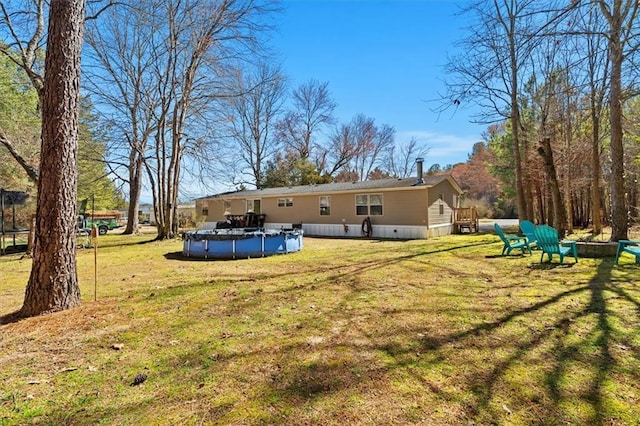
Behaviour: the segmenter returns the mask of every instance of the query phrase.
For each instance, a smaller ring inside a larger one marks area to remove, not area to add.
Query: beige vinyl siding
[[[373,222],[383,225],[415,225],[424,226],[428,225],[427,212],[427,188],[415,188],[389,191],[379,190],[367,192],[352,192],[333,194],[328,194],[331,199],[331,215],[320,215],[319,200],[320,194],[302,195],[296,195],[288,197],[293,199],[293,207],[278,207],[278,200],[283,197],[262,197],[261,202],[261,211],[266,215],[266,223],[316,223],[321,224],[344,223],[361,223],[365,216],[356,215],[355,198],[357,194],[382,194],[383,200],[383,216],[370,216]],[[199,212],[203,203],[208,205],[208,215],[205,221],[212,222],[225,220],[224,214],[224,204],[222,198],[212,198],[205,200],[198,200],[196,204]],[[245,214],[246,202],[243,198],[230,198],[231,208],[229,212],[233,214]]]
[[[233,215],[241,215],[246,213],[247,206],[246,203],[246,199],[243,198],[239,199],[229,199],[231,206],[229,213]],[[217,213],[220,215],[218,220],[222,220],[226,219],[224,216],[224,210],[221,202],[220,209],[217,209]]]
[[[204,218],[204,222],[214,222],[226,220],[225,214],[224,201],[222,198],[210,198],[203,200],[196,200],[196,210],[200,215],[204,208],[208,210],[208,214],[206,218]],[[246,214],[246,201],[243,199],[229,199],[231,206],[229,213],[235,215]]]
[[[356,215],[356,196],[382,194],[383,204],[383,214],[370,216],[375,229],[380,232],[394,232],[397,226],[400,233],[402,227],[414,229],[431,228],[445,230],[441,225],[450,224],[452,215],[452,208],[457,206],[458,196],[457,186],[448,180],[444,180],[432,186],[409,186],[338,191],[334,192],[319,190],[313,193],[290,193],[285,187],[282,193],[275,191],[258,195],[254,193],[246,194],[251,199],[261,199],[261,213],[266,214],[266,225],[273,224],[280,225],[302,223],[322,227],[312,229],[333,230],[327,232],[338,232],[331,225],[340,226],[339,231],[342,232],[341,225],[360,225],[366,216]],[[208,212],[205,222],[214,222],[224,220],[224,198],[230,202],[229,214],[237,215],[246,214],[246,199],[241,192],[196,201],[197,206],[206,204]],[[320,215],[320,196],[330,197],[330,215]],[[289,198],[294,202],[291,207],[278,207],[278,199]],[[442,193],[442,202],[438,199]],[[439,213],[442,204],[442,214]]]
[[[380,217],[376,216],[371,218],[377,223],[385,225],[396,225],[394,224],[425,226],[429,223],[427,216],[427,195],[428,191],[425,187],[406,190],[392,191],[384,193],[384,216]]]
[[[451,223],[452,215],[452,209],[457,201],[457,197],[450,185],[440,183],[429,190],[429,225],[432,226]],[[442,215],[440,213],[442,205]],[[440,195],[442,195],[442,200],[440,199]]]
[[[365,216],[356,215],[355,200],[356,194],[383,194],[383,216],[371,216],[371,220],[379,224],[385,224],[392,225],[396,224],[411,225],[427,225],[427,192],[425,188],[407,190],[360,192],[331,194],[331,215],[320,215],[319,200],[320,195],[316,194],[310,195],[299,195],[293,196],[293,207],[284,208],[278,206],[278,197],[262,198],[262,211],[266,216],[266,222],[277,223],[314,223],[323,224],[348,223],[361,223]]]

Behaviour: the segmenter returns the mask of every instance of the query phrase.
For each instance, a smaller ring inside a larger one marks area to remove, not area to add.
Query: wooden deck
[[[227,220],[232,228],[255,227],[261,228],[265,226],[264,225],[266,214],[260,214],[249,213],[241,215],[227,215]]]
[[[479,231],[479,223],[478,219],[477,210],[473,207],[469,208],[453,208],[453,232],[457,234],[468,233],[475,233]]]

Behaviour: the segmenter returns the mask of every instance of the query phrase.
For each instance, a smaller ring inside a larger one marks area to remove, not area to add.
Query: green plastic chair
[[[557,230],[547,225],[540,225],[535,228],[534,233],[537,240],[537,245],[542,251],[540,262],[541,264],[546,253],[551,263],[554,254],[559,255],[561,265],[563,263],[565,255],[570,255],[574,257],[576,264],[578,261],[577,249],[575,241],[560,241],[559,239]]]
[[[523,234],[527,239],[530,247],[536,249],[540,249],[537,245],[537,239],[534,232],[536,226],[532,222],[528,220],[522,220],[519,225],[521,230]]]
[[[618,246],[615,260],[615,264],[618,264],[619,262],[620,255],[625,252],[635,256],[635,263],[640,265],[640,241],[626,240],[618,240]]]
[[[500,238],[504,244],[502,251],[502,255],[509,255],[513,249],[521,249],[524,255],[525,250],[529,251],[530,256],[531,254],[531,250],[529,246],[528,241],[526,237],[522,237],[515,235],[506,235],[501,227],[498,223],[494,223],[494,228],[497,234]]]

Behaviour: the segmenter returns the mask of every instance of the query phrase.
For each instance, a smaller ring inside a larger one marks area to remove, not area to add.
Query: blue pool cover
[[[276,254],[283,254],[300,251],[303,247],[303,233],[301,229],[285,230],[251,230],[235,228],[231,229],[224,229],[202,230],[187,232],[183,235],[183,256],[206,259],[233,259],[270,256]]]

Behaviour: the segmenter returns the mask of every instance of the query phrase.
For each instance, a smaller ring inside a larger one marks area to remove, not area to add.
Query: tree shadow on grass
[[[19,314],[20,310],[12,312],[11,313],[0,316],[0,325],[5,325],[17,322],[23,319]]]
[[[170,252],[163,255],[165,259],[170,260],[190,261],[195,262],[205,261],[210,262],[216,260],[225,260],[223,259],[208,259],[196,257],[185,256],[182,251],[178,251],[174,252]]]
[[[585,352],[589,352],[589,345],[595,346],[599,354],[588,358],[593,360],[591,381],[586,392],[580,397],[591,406],[589,424],[600,425],[606,424],[612,419],[606,415],[610,407],[606,404],[607,394],[611,392],[606,388],[616,361],[611,351],[614,329],[609,318],[614,312],[607,304],[606,292],[611,292],[635,306],[636,312],[640,311],[640,303],[622,288],[611,283],[612,261],[602,261],[593,277],[586,285],[567,290],[545,300],[522,309],[513,311],[495,321],[479,325],[467,331],[442,336],[438,338],[430,337],[423,339],[423,349],[427,351],[439,350],[446,344],[466,343],[466,339],[472,336],[480,336],[501,329],[514,320],[534,313],[559,302],[563,299],[570,299],[584,292],[589,292],[589,302],[580,310],[574,311],[568,310],[541,330],[535,333],[526,341],[521,341],[511,354],[502,359],[495,359],[492,367],[469,382],[469,387],[475,396],[475,404],[472,408],[472,412],[479,420],[486,419],[481,413],[490,411],[495,397],[494,390],[501,381],[505,380],[511,367],[515,365],[524,363],[531,352],[540,350],[546,345],[551,344],[553,349],[547,352],[553,364],[545,379],[548,393],[552,399],[552,404],[543,408],[547,413],[540,418],[552,419],[562,412],[561,406],[572,398],[566,391],[569,368],[585,362]],[[577,342],[574,325],[579,322],[589,322],[586,317],[595,315],[595,326],[587,336]],[[545,269],[552,269],[559,266],[547,264]],[[595,344],[587,342],[595,335]]]
[[[177,251],[175,252],[171,252],[164,254],[164,258],[168,260],[175,260],[195,262],[208,262],[231,261],[236,261],[249,260],[262,259],[267,257],[287,255],[284,253],[279,253],[265,256],[247,257],[239,257],[235,258],[229,257],[208,257],[210,258],[188,256],[184,255],[182,251]]]
[[[568,421],[577,420],[562,407],[578,398],[592,408],[581,412],[579,419],[587,419],[589,424],[602,425],[612,420],[611,391],[606,388],[611,380],[616,361],[611,349],[620,336],[612,337],[620,332],[611,323],[611,316],[616,314],[615,309],[608,305],[606,293],[612,293],[633,306],[635,312],[640,312],[640,302],[623,287],[612,281],[613,260],[605,260],[598,263],[596,271],[586,284],[580,284],[526,307],[514,310],[491,322],[484,322],[464,331],[446,334],[430,333],[420,338],[421,351],[425,353],[441,353],[445,346],[473,348],[477,339],[490,338],[495,333],[502,333],[508,324],[525,322],[535,330],[530,337],[513,344],[510,354],[500,360],[498,356],[488,370],[476,365],[477,374],[469,376],[468,388],[474,395],[475,403],[470,406],[470,414],[481,422],[487,419],[486,412],[492,412],[494,416],[504,415],[504,412],[495,412],[497,394],[495,389],[510,379],[509,372],[513,367],[529,363],[532,353],[543,351],[550,364],[540,388],[543,393],[545,388],[552,403],[543,403],[546,397],[534,396],[531,403],[538,409],[540,419],[557,419],[558,415],[567,416]],[[425,334],[415,328],[413,336],[409,332],[405,341],[398,335],[400,345],[386,344],[377,348],[397,360],[390,368],[401,368],[404,364],[403,359],[412,354],[416,334]],[[585,394],[572,395],[570,380],[575,377],[575,364],[591,364],[591,375],[576,377],[589,388]],[[575,264],[544,263],[531,265],[530,269],[539,271],[570,270]],[[541,314],[546,319],[546,309],[558,310],[559,314],[548,317],[551,321],[542,328],[535,322]],[[591,322],[595,323],[587,336],[576,325]],[[580,299],[586,292],[589,301],[580,309],[571,309]],[[360,272],[374,265],[361,265]],[[590,353],[594,347],[599,353],[593,357]],[[358,274],[355,270],[347,274]],[[590,340],[595,335],[595,343]],[[503,340],[496,335],[498,341]]]
[[[145,245],[159,241],[155,238],[151,238],[147,240],[147,239],[140,241],[134,241],[136,240],[128,241],[103,239],[99,239],[98,246],[99,248],[116,247],[128,246]]]
[[[485,255],[484,258],[491,259],[504,258],[505,260],[514,259],[519,259],[529,256],[521,252],[521,254],[513,255],[505,255],[499,254]]]
[[[504,394],[503,383],[511,381],[511,370],[529,364],[542,371],[542,378],[535,383],[537,393],[529,403],[534,408],[541,423],[587,420],[589,424],[602,425],[612,420],[609,410],[607,384],[611,379],[616,360],[612,353],[612,346],[616,342],[610,316],[615,314],[607,303],[606,293],[610,292],[627,301],[640,311],[640,303],[625,289],[612,283],[612,261],[607,260],[599,263],[589,282],[577,283],[535,303],[511,310],[492,321],[484,321],[468,329],[424,332],[428,325],[409,327],[403,325],[399,334],[387,336],[385,327],[381,327],[372,334],[368,330],[363,332],[370,344],[348,346],[354,350],[379,351],[392,360],[375,376],[382,380],[395,369],[410,369],[421,362],[417,352],[451,363],[470,361],[447,358],[455,356],[453,348],[462,348],[466,351],[491,351],[494,343],[505,356],[497,355],[483,365],[468,364],[462,371],[473,372],[456,378],[457,386],[472,395],[472,402],[465,406],[467,416],[481,423],[490,418],[505,419],[505,411],[500,411],[501,401],[517,401],[519,396]],[[273,384],[273,390],[283,393],[282,397],[292,403],[300,399],[306,400],[331,394],[335,390],[354,387],[361,381],[353,372],[359,370],[374,371],[358,362],[347,364],[322,363],[314,367],[303,366],[292,356],[287,384]],[[455,246],[401,256],[382,262],[372,259],[353,265],[334,268],[326,279],[353,286],[345,300],[366,289],[356,280],[363,272],[385,268],[391,264],[462,248]],[[596,360],[590,364],[592,374],[579,378],[587,383],[587,393],[573,394],[566,389],[576,364],[585,364],[585,358]],[[573,263],[564,264],[533,264],[529,269],[537,271],[571,270]],[[324,313],[322,317],[347,320],[353,313],[345,309],[343,304],[338,304],[333,311]],[[514,333],[508,327],[517,327],[523,323],[530,327],[530,333],[521,333],[505,342],[503,333]],[[574,405],[576,399],[590,408],[579,412],[578,420],[565,408],[567,404]],[[575,328],[577,323],[589,323],[589,317],[594,317],[593,326],[587,336]],[[423,374],[417,372],[415,379],[436,390],[440,389]],[[533,353],[541,353],[548,366],[535,366],[531,358]],[[384,313],[380,310],[380,317],[393,322],[393,315],[402,315],[402,309]],[[293,347],[280,346],[277,353],[296,352]],[[460,394],[451,393],[450,400],[459,402]],[[599,352],[593,357],[589,352],[593,347]],[[597,336],[595,343],[588,341],[592,335]],[[588,299],[586,303],[580,302],[581,296]]]
[[[574,267],[577,263],[562,263],[564,264],[557,263],[545,262],[543,263],[533,263],[527,267],[531,270],[539,270],[546,271],[556,269],[569,269]]]
[[[558,415],[576,420],[562,407],[576,397],[567,394],[566,383],[571,374],[566,366],[583,362],[590,343],[585,340],[575,344],[576,335],[575,324],[594,314],[597,318],[595,327],[591,333],[599,335],[594,346],[599,350],[587,394],[576,396],[593,408],[582,413],[590,424],[604,424],[612,419],[608,414],[606,383],[610,379],[615,360],[611,353],[613,331],[609,318],[610,313],[606,303],[605,292],[614,292],[640,309],[640,303],[622,289],[610,285],[612,261],[603,261],[589,282],[560,292],[535,304],[514,310],[492,322],[486,322],[464,331],[440,335],[432,334],[419,338],[421,353],[442,354],[445,346],[464,347],[468,350],[477,346],[476,338],[491,338],[492,334],[502,332],[507,325],[524,320],[536,330],[520,342],[510,342],[514,347],[507,346],[512,352],[505,357],[496,357],[490,364],[483,366],[468,366],[477,373],[467,376],[467,388],[473,395],[474,403],[467,406],[468,414],[480,422],[487,420],[487,415],[501,418],[505,413],[495,411],[496,400],[505,396],[496,392],[504,380],[509,380],[509,371],[515,366],[530,363],[531,353],[543,350],[551,365],[540,385],[539,391],[548,394],[551,398],[551,403],[544,403],[545,397],[538,395],[533,397],[531,404],[535,407],[542,422],[559,420]],[[303,397],[313,397],[331,392],[335,385],[339,388],[344,382],[334,383],[330,381],[349,373],[333,366],[328,365],[323,368],[310,372],[301,367],[287,391]],[[378,350],[395,359],[395,363],[389,363],[386,372],[416,363],[414,353],[417,333],[404,333],[396,337],[399,344],[392,342],[373,345],[373,349]],[[565,304],[586,293],[590,296],[582,310],[560,309],[561,314],[550,318],[551,322],[544,324],[535,324],[539,313],[560,303]],[[424,383],[425,377],[417,374],[416,379]],[[555,268],[560,265],[551,264],[546,270]],[[427,379],[426,385],[434,387]],[[456,381],[464,381],[463,376]],[[453,395],[452,400],[460,397]],[[553,350],[547,349],[551,345]]]

